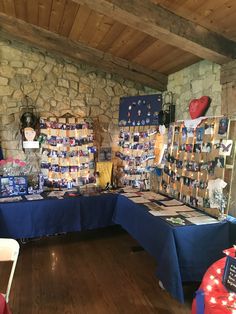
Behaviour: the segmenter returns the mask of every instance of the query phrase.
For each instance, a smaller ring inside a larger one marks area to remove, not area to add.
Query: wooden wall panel
[[[145,36],[143,40],[135,47],[127,53],[124,57],[125,58],[129,60],[134,60],[147,49],[153,44],[156,42],[156,39],[150,36]]]
[[[26,22],[36,25],[37,25],[38,21],[38,0],[27,0],[26,13]]]
[[[123,32],[126,27],[126,26],[121,24],[117,22],[114,22],[114,23],[107,33],[106,34],[101,42],[97,45],[97,49],[107,52],[112,45],[115,41],[117,37],[119,37],[122,32]]]
[[[190,0],[186,1],[172,0],[153,0],[151,1],[159,5],[160,5],[176,14],[186,18],[203,26],[209,29],[219,33],[233,40],[236,40],[236,1],[234,0],[219,1],[213,0]]]
[[[65,0],[53,0],[52,6],[51,8],[51,12],[49,26],[49,30],[53,32],[59,33],[61,18],[62,20],[65,3]]]
[[[43,28],[48,29],[49,25],[50,17],[51,8],[52,4],[52,0],[42,1],[44,0],[39,0],[38,7],[38,26],[42,27]]]
[[[8,15],[12,16],[16,16],[14,2],[11,0],[3,0],[1,1],[3,5],[4,13],[6,13]]]
[[[73,23],[79,7],[79,5],[75,3],[70,3],[67,1],[66,1],[64,9],[62,18],[60,23],[59,34],[63,36],[68,37],[72,28]]]
[[[27,18],[27,1],[25,0],[15,0],[14,4],[15,8],[15,11],[16,17],[21,19],[26,20]]]
[[[113,21],[110,17],[104,16],[103,17],[99,24],[98,24],[93,36],[90,41],[91,46],[95,48],[102,42],[106,35],[109,31],[114,23],[114,19]]]
[[[86,22],[86,27],[84,27],[79,37],[78,38],[79,41],[86,43],[91,44],[92,40],[93,37],[96,32],[97,28],[101,21],[103,17],[104,16],[93,11],[92,10]]]

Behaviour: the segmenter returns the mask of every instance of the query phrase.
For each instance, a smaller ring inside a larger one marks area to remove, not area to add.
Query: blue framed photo
[[[225,287],[230,291],[236,293],[236,258],[230,257],[232,256],[227,256],[225,265],[223,277],[222,281]]]
[[[28,193],[28,181],[26,176],[2,176],[4,177],[0,177],[0,197],[8,197],[15,196],[24,195]]]

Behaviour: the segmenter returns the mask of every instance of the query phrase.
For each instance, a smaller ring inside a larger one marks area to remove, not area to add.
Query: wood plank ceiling
[[[166,90],[167,76],[204,58],[220,63],[228,62],[236,57],[236,0],[217,1],[213,0],[0,0],[0,33],[1,37],[17,38],[43,48],[66,56],[78,61],[85,61],[108,71],[118,73],[129,79],[133,79],[161,90]]]

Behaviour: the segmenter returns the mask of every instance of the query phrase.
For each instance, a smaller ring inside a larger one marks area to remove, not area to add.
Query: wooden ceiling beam
[[[7,39],[14,39],[20,41],[27,42],[35,47],[42,48],[50,52],[58,53],[61,56],[69,58],[76,62],[84,62],[102,70],[111,73],[119,74],[121,76],[127,79],[138,82],[142,84],[156,89],[160,91],[166,90],[167,82],[167,76],[156,71],[149,70],[142,66],[100,51],[96,49],[87,46],[81,43],[72,41],[56,34],[35,26],[1,13],[0,14],[0,37]]]
[[[151,36],[195,55],[201,58],[209,60],[221,64],[230,61],[236,57],[236,42],[233,41],[226,38],[221,35],[211,31],[204,27],[181,17],[148,0],[71,0],[77,3],[86,5],[90,8],[100,13],[111,17],[121,23],[145,33]]]

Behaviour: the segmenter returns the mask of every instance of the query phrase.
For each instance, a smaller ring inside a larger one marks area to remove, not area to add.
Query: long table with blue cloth
[[[118,224],[137,240],[142,247],[154,257],[157,263],[156,275],[170,294],[182,303],[184,302],[183,282],[194,281],[200,281],[208,267],[215,261],[223,256],[222,251],[231,246],[236,239],[236,219],[227,220],[212,224],[196,225],[174,226],[159,217],[153,215],[140,204],[135,203],[124,195],[108,193],[99,195],[70,197],[59,199],[27,200],[16,202],[0,203],[0,237],[23,238],[31,238],[62,233],[94,229]]]

